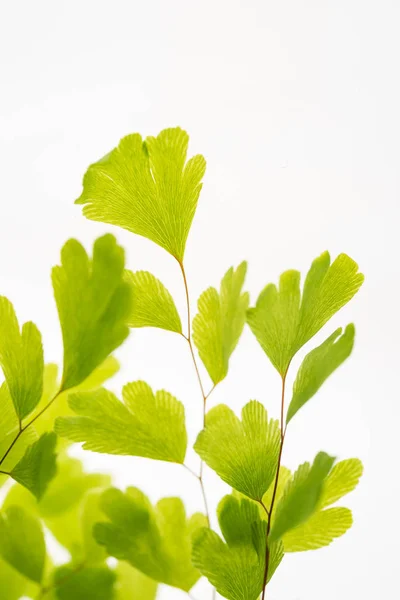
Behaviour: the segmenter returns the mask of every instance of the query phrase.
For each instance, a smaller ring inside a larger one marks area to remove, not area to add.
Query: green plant
[[[353,324],[338,330],[306,355],[297,374],[286,414],[287,376],[293,357],[356,293],[364,280],[355,262],[343,253],[332,262],[326,251],[313,262],[301,290],[299,271],[283,272],[278,285],[269,284],[261,292],[254,307],[249,308],[249,294],[243,291],[247,263],[228,269],[218,290],[212,286],[199,297],[197,313],[192,321],[184,256],[186,243],[200,192],[206,163],[200,155],[187,160],[188,135],[178,127],[143,140],[138,134],[125,137],[117,148],[87,170],[79,203],[88,218],[116,225],[154,241],[174,257],[182,274],[187,310],[184,328],[171,294],[153,274],[125,270],[124,251],[110,234],[95,241],[92,259],[78,242],[70,239],[61,250],[61,265],[53,269],[52,278],[64,345],[64,364],[59,381],[55,364],[44,365],[41,335],[32,322],[19,326],[12,304],[5,298],[0,298],[0,361],[5,379],[0,389],[0,485],[10,478],[14,479],[0,511],[0,588],[7,591],[7,600],[28,596],[37,599],[154,600],[159,582],[189,593],[202,575],[228,600],[255,600],[266,597],[267,585],[286,553],[323,548],[348,530],[352,523],[351,510],[336,506],[336,502],[355,488],[362,473],[361,461],[352,458],[338,462],[324,451],[292,473],[280,463],[289,423],[352,352],[355,332]],[[121,400],[102,386],[119,368],[111,353],[127,339],[130,328],[157,327],[183,337],[193,362],[203,405],[204,421],[194,447],[201,460],[198,473],[184,465],[188,442],[183,403],[164,390],[155,392],[143,380],[125,384]],[[111,486],[110,476],[85,473],[79,461],[67,455],[71,442],[81,442],[87,451],[136,456],[180,464],[198,480],[206,513],[187,516],[181,499],[163,498],[155,505],[135,486],[122,491]],[[225,404],[206,410],[208,396],[228,376],[230,358],[239,341],[246,322],[281,379],[281,419],[272,418],[262,403],[252,400],[243,407],[241,419]],[[212,529],[203,475],[205,464],[233,489],[218,505],[219,534]],[[54,567],[43,535],[47,529],[71,555],[66,565]],[[207,389],[200,371],[196,350],[211,380]],[[115,566],[106,561],[111,556],[118,560]]]

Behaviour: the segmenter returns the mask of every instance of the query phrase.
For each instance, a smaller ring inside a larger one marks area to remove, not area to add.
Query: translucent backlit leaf
[[[321,451],[316,457],[312,466],[307,463],[302,464],[295,473],[292,479],[288,484],[277,506],[276,512],[273,517],[270,535],[271,542],[281,539],[283,535],[290,530],[307,521],[317,509],[323,490],[324,481],[332,467],[335,459]]]
[[[260,516],[257,505],[253,502],[244,498],[240,499],[233,496],[225,496],[218,507],[218,519],[226,544],[216,532],[205,528],[199,531],[195,538],[193,549],[193,563],[218,591],[222,596],[231,600],[257,600],[262,592],[265,567],[265,548],[267,524]],[[283,558],[283,545],[279,542],[271,545],[268,582]]]
[[[289,531],[283,536],[282,541],[286,552],[295,552],[313,550],[329,545],[334,539],[343,535],[352,526],[352,515],[350,509],[339,507],[336,507],[317,512],[301,525]]]
[[[279,289],[273,284],[267,285],[260,295],[254,308],[249,309],[247,318],[251,329],[263,349],[281,375],[285,375],[292,358],[300,348],[318,332],[329,319],[353,297],[363,283],[364,277],[358,271],[358,266],[351,258],[341,253],[331,265],[329,252],[325,252],[312,263],[305,281],[302,296],[300,292],[300,273],[294,270],[283,273],[280,278]]]
[[[70,407],[78,416],[57,419],[55,429],[59,434],[77,442],[84,442],[85,449],[104,453],[139,456],[172,462],[183,463],[186,454],[187,438],[185,424],[184,406],[168,392],[161,390],[154,394],[146,382],[138,381],[127,384],[123,389],[124,403],[120,402],[112,393],[104,389],[88,393],[79,393],[71,395],[69,402]]]
[[[337,329],[325,342],[310,352],[305,358],[302,363],[293,386],[293,396],[287,412],[286,422],[288,423],[302,406],[311,398],[315,395],[324,382],[349,356],[353,348],[354,342],[355,330],[354,325],[349,324],[342,335],[342,328]]]
[[[214,384],[216,384],[225,378],[228,372],[229,360],[240,338],[246,319],[246,313],[249,302],[249,293],[241,293],[248,265],[243,261],[236,270],[230,268],[222,280],[219,294],[215,288],[208,288],[200,297],[198,303],[198,312],[193,321],[193,339],[199,351],[200,356]]]
[[[276,473],[280,443],[280,429],[277,421],[268,418],[268,414],[263,405],[255,401],[251,401],[242,409],[242,422],[227,405],[219,405],[209,411],[206,418],[206,427],[198,436],[194,448],[200,456],[225,482],[238,491],[255,500],[261,500],[264,494],[270,486]]]
[[[128,488],[125,493],[115,489],[105,491],[100,505],[110,521],[97,524],[94,529],[94,535],[98,543],[104,545],[110,555],[127,562],[154,580],[188,591],[192,588],[201,575],[193,566],[191,562],[192,538],[200,528],[206,525],[206,518],[197,514],[187,519],[182,501],[178,498],[166,498],[161,500],[153,507],[146,496],[137,488]]]
[[[130,271],[125,271],[125,279],[131,287],[132,293],[132,308],[127,320],[127,324],[132,328],[149,327],[154,327],[163,329],[178,333],[182,333],[182,327],[180,318],[173,299],[169,292],[165,287],[155,276],[148,272],[140,271],[134,273]]]
[[[143,573],[134,568],[127,562],[119,561],[116,569],[117,577],[117,593],[116,600],[155,600],[157,593],[158,586],[157,582],[143,574]]]
[[[44,361],[41,335],[36,326],[31,322],[24,323],[20,332],[18,321],[12,304],[7,298],[0,296],[0,362],[17,415],[20,420],[27,416],[35,407],[38,403],[42,394]]]
[[[11,506],[0,511],[0,556],[7,562],[24,576],[35,582],[40,583],[42,578],[45,564],[46,552],[44,537],[41,525],[38,519],[19,506]]]
[[[186,162],[189,137],[186,132],[177,127],[163,130],[157,137],[148,137],[144,142],[139,134],[128,135],[122,139],[119,145],[101,160],[91,165],[84,176],[82,194],[75,203],[84,204],[83,213],[89,219],[117,225],[151,240],[165,249],[180,261],[183,260],[186,242],[196,208],[201,188],[201,181],[205,171],[205,159],[198,154]]]
[[[108,234],[96,240],[93,250],[93,259],[90,260],[84,248],[75,240],[69,240],[64,246],[61,253],[62,265],[53,268],[52,277],[55,296],[62,330],[64,346],[64,365],[62,381],[62,391],[77,386],[87,378],[126,338],[129,332],[126,322],[131,309],[131,299],[130,286],[123,280],[124,268],[124,251],[116,242],[114,237]]]
[[[332,504],[355,489],[363,472],[363,466],[361,461],[355,457],[338,462],[329,474],[326,480],[320,502],[320,507],[323,508]]]
[[[115,572],[106,565],[78,568],[73,564],[69,565],[64,565],[56,570],[53,577],[55,590],[55,597],[59,600],[87,600],[91,598],[98,600],[114,600],[115,596],[115,588],[116,576]]]
[[[23,457],[15,466],[10,473],[11,477],[32,492],[36,498],[40,499],[43,495],[56,472],[56,457],[55,450],[57,435],[53,432],[49,433],[45,433],[35,442],[27,448]]]

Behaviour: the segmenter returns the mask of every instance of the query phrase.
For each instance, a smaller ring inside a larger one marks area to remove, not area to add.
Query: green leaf
[[[69,402],[71,409],[80,416],[57,419],[55,426],[56,433],[76,442],[84,442],[85,449],[103,453],[138,456],[172,462],[183,463],[186,454],[187,438],[185,423],[184,407],[179,401],[163,389],[154,395],[149,385],[142,381],[136,381],[124,386],[122,394],[125,403],[120,402],[112,393],[104,389],[88,393],[79,393],[71,395]]]
[[[53,267],[52,277],[55,296],[62,330],[64,347],[64,367],[61,390],[65,390],[77,386],[83,381],[125,340],[129,333],[126,321],[131,309],[130,285],[123,281],[124,265],[124,252],[112,235],[108,234],[96,240],[94,244],[92,262],[82,246],[75,240],[69,240],[64,246],[61,253],[62,266]]]
[[[354,343],[355,330],[354,325],[350,324],[346,328],[342,336],[342,328],[337,329],[325,342],[310,352],[305,358],[300,368],[294,383],[292,399],[287,413],[286,422],[288,423],[302,406],[315,395],[324,382],[350,355],[352,351]]]
[[[335,459],[321,451],[316,457],[312,466],[310,467],[309,463],[305,463],[300,466],[289,483],[286,487],[278,505],[273,519],[269,539],[273,542],[279,540],[285,533],[307,521],[317,509],[323,490],[324,481],[332,467]]]
[[[146,237],[165,249],[182,263],[187,238],[196,209],[199,195],[202,186],[201,181],[205,171],[205,159],[198,154],[186,162],[189,137],[186,132],[178,128],[164,129],[157,137],[148,137],[144,143],[139,133],[124,137],[118,146],[102,159],[89,167],[84,177],[82,195],[75,202],[79,204],[84,204],[83,213],[89,219],[120,226],[136,234]]]
[[[317,333],[329,319],[353,297],[363,283],[364,276],[358,272],[358,266],[351,258],[341,253],[331,265],[329,252],[325,252],[313,262],[305,280],[302,297],[300,293],[300,273],[296,271],[287,271],[280,276],[279,289],[273,284],[267,285],[260,295],[254,308],[248,310],[247,317],[250,327],[261,346],[279,373],[284,376],[293,357],[299,349]]]
[[[320,507],[323,508],[332,504],[355,489],[363,472],[363,466],[361,461],[355,457],[338,462],[329,474],[326,480],[320,502]]]
[[[31,322],[24,323],[20,333],[19,324],[12,304],[7,298],[0,296],[0,362],[16,412],[20,421],[30,413],[38,403],[42,394],[44,361],[41,334],[35,325]]]
[[[224,497],[218,508],[218,516],[220,527],[225,539],[226,543],[212,530],[204,528],[199,531],[194,540],[192,562],[217,590],[219,594],[230,600],[257,600],[262,592],[265,567],[265,548],[267,523],[261,519],[257,505],[253,502],[246,499],[239,499],[231,495]],[[283,558],[283,545],[279,542],[271,545],[268,578],[268,582]]]
[[[227,483],[235,489],[253,499],[260,501],[274,479],[276,471],[280,446],[280,429],[277,421],[268,418],[268,414],[263,405],[256,401],[251,401],[242,409],[242,423],[227,405],[219,405],[209,411],[206,418],[206,427],[198,436],[194,448],[201,458]]]
[[[339,507],[335,507],[325,510],[316,512],[306,521],[302,524],[286,533],[282,539],[284,546],[286,552],[295,552],[313,550],[329,545],[334,539],[343,535],[352,526],[352,515],[350,509]]]
[[[202,515],[196,514],[187,520],[183,503],[179,498],[167,498],[160,500],[154,508],[146,496],[137,488],[128,488],[126,493],[112,488],[103,493],[101,506],[110,522],[95,524],[94,535],[97,542],[104,545],[110,555],[126,561],[152,579],[188,591],[189,591],[201,576],[191,563],[192,537],[198,529],[206,525],[206,518]]]
[[[123,562],[118,562],[116,571],[118,579],[117,590],[117,596],[116,600],[155,600],[157,593],[158,584],[152,579],[148,577],[138,570],[133,568],[129,563]]]
[[[249,293],[241,293],[247,269],[247,263],[243,261],[235,271],[233,267],[228,270],[221,282],[220,293],[213,287],[207,289],[200,297],[198,303],[198,312],[193,321],[193,339],[199,351],[200,356],[214,384],[216,384],[224,379],[228,372],[229,360],[241,336],[246,320],[246,313],[249,302]]]
[[[131,287],[133,300],[131,312],[127,320],[127,324],[132,328],[149,327],[154,327],[163,329],[178,333],[182,333],[182,327],[180,318],[173,299],[169,292],[165,287],[155,276],[148,272],[140,271],[134,273],[130,271],[125,271],[125,279]]]
[[[30,514],[21,507],[17,506],[11,506],[0,512],[0,556],[24,576],[35,582],[40,583],[42,578],[45,564],[46,552],[44,537],[42,529],[39,520]]]
[[[97,389],[103,385],[105,381],[114,376],[119,371],[119,363],[114,356],[109,356],[82,383],[68,391],[62,392],[58,395],[56,401],[52,404],[46,410],[35,423],[35,429],[39,434],[50,431],[53,431],[55,419],[60,416],[72,415],[73,413],[68,405],[68,400],[69,394],[79,391],[87,391]],[[50,402],[60,388],[60,384],[57,377],[58,371],[57,365],[53,364],[49,364],[45,366],[44,377],[44,388],[41,400],[32,415],[32,419]],[[62,445],[58,438],[58,447],[67,445],[65,438]]]
[[[85,558],[85,563],[94,564],[106,561],[107,556],[105,548],[97,543],[93,536],[93,528],[95,524],[103,518],[103,513],[100,507],[100,501],[105,488],[98,488],[87,491],[79,508],[80,525],[82,529],[83,547],[83,554]]]
[[[57,437],[55,433],[45,433],[33,444],[27,448],[25,454],[12,470],[10,474],[13,479],[28,489],[39,499],[42,497],[49,483],[56,473],[56,458],[55,449]]]
[[[107,566],[86,567],[81,569],[72,564],[60,567],[56,570],[54,575],[55,595],[60,600],[87,600],[91,598],[98,600],[114,600],[115,596],[114,585],[116,581],[116,574]]]
[[[6,600],[20,600],[22,596],[34,597],[37,593],[38,589],[37,585],[32,582],[21,574],[6,562],[0,558],[0,590],[6,590],[7,592]]]

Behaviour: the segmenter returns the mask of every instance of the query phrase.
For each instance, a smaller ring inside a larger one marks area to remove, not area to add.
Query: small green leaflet
[[[44,537],[41,525],[38,519],[19,506],[11,506],[6,509],[0,511],[0,556],[24,576],[35,582],[40,583],[42,579],[45,564],[46,552]]]
[[[307,521],[295,528],[290,530],[284,535],[282,540],[286,552],[295,552],[319,549],[330,544],[334,539],[343,535],[351,526],[353,521],[351,511],[347,508],[339,507],[336,507],[325,510],[316,512]]]
[[[78,391],[87,391],[99,388],[119,370],[119,363],[114,356],[109,356],[82,383],[68,391],[62,392],[58,395],[56,400],[35,422],[35,429],[39,434],[49,431],[53,431],[55,419],[60,416],[65,416],[73,414],[68,405],[68,397],[70,393],[74,393]],[[58,379],[58,367],[54,364],[46,364],[44,374],[44,388],[41,400],[32,415],[32,419],[50,402],[60,388],[60,383]],[[66,438],[61,445],[58,439],[58,447],[66,445]]]
[[[220,293],[213,287],[208,288],[200,297],[198,301],[198,312],[193,321],[193,339],[199,351],[200,356],[214,384],[218,383],[224,379],[228,372],[229,360],[241,336],[246,320],[246,313],[249,302],[249,293],[241,293],[247,269],[247,262],[242,262],[236,270],[230,268],[222,279]]]
[[[104,389],[92,392],[72,394],[68,402],[72,410],[79,416],[56,419],[55,429],[58,434],[76,442],[84,442],[85,449],[103,453],[138,456],[171,462],[184,463],[187,443],[184,408],[182,404],[170,394],[163,390],[153,393],[149,385],[142,381],[137,381],[125,385],[122,392],[124,403],[120,402],[112,393]]]
[[[120,226],[134,233],[148,238],[166,250],[179,261],[183,260],[186,242],[196,209],[206,165],[203,156],[197,155],[186,162],[189,138],[186,132],[179,128],[164,129],[157,137],[148,137],[144,142],[139,134],[134,134],[124,137],[118,146],[102,159],[89,167],[84,177],[82,195],[76,200],[76,204],[84,204],[83,213],[89,219]]]
[[[38,586],[15,569],[6,561],[2,560],[0,555],[0,590],[7,590],[7,595],[6,600],[19,600],[23,597],[29,597],[34,598],[37,593]]]
[[[187,519],[182,501],[178,498],[164,498],[153,507],[146,496],[137,488],[128,488],[125,493],[112,488],[104,492],[101,502],[101,507],[110,522],[98,523],[94,529],[94,536],[97,542],[105,546],[109,554],[121,560],[128,561],[131,565],[156,581],[188,591],[192,588],[201,575],[191,564],[192,537],[200,528],[206,526],[206,518],[198,513]]]
[[[305,358],[302,363],[293,386],[293,396],[287,413],[286,422],[288,423],[303,405],[307,403],[310,398],[315,395],[324,382],[350,355],[352,351],[354,343],[355,330],[354,325],[349,324],[342,335],[342,328],[337,329],[325,342],[310,352]]]
[[[257,600],[262,592],[265,567],[265,548],[267,523],[261,519],[257,505],[253,502],[244,498],[239,499],[231,495],[223,498],[218,507],[218,516],[220,527],[226,542],[225,544],[218,534],[206,527],[199,531],[195,538],[192,557],[193,563],[218,591],[222,596],[231,600]],[[279,542],[271,545],[268,582],[283,558],[283,545]]]
[[[336,538],[344,534],[352,526],[352,515],[349,509],[341,507],[337,507],[325,509],[348,493],[355,489],[362,474],[363,468],[361,461],[354,458],[341,461],[335,465],[324,482],[323,490],[318,504],[317,511],[307,520],[302,524],[286,533],[283,537],[283,542],[286,552],[294,552],[312,550],[328,545]]]
[[[134,568],[128,562],[119,561],[116,569],[118,580],[116,600],[155,600],[157,593],[158,584],[153,580]]]
[[[345,254],[340,254],[331,265],[329,252],[325,252],[313,262],[305,280],[302,297],[300,291],[300,273],[296,271],[287,271],[281,275],[278,289],[274,284],[267,285],[261,293],[254,308],[248,309],[247,318],[250,327],[261,346],[279,373],[284,376],[295,353],[320,330],[326,322],[356,294],[363,282],[364,276],[358,272],[358,265]]]
[[[23,324],[21,332],[13,306],[7,298],[0,296],[0,362],[16,412],[20,421],[30,413],[38,403],[42,394],[44,361],[41,335],[38,329],[31,321]]]
[[[70,565],[64,565],[56,570],[53,577],[55,586],[55,597],[59,600],[87,600],[91,598],[98,600],[114,600],[115,596],[114,586],[116,582],[116,574],[107,565],[79,568],[72,564]],[[60,582],[59,586],[56,582]]]
[[[0,455],[1,471],[10,472],[24,455],[27,447],[37,439],[37,435],[33,428],[29,428],[21,434],[9,453],[8,450],[14,441],[19,431],[19,421],[6,381],[0,387]],[[0,485],[3,483],[4,476],[0,474]]]
[[[62,330],[64,346],[64,366],[61,391],[77,386],[83,381],[125,340],[129,333],[126,322],[131,309],[131,297],[130,286],[123,280],[124,268],[124,252],[112,235],[108,234],[95,240],[92,262],[80,243],[72,239],[65,244],[61,252],[62,266],[54,267],[52,273],[53,286]]]
[[[271,542],[281,539],[285,533],[303,523],[316,511],[323,489],[324,481],[332,467],[335,459],[324,452],[320,452],[316,457],[312,466],[307,463],[302,464],[295,473],[292,480],[288,483],[280,500],[273,518],[269,538]]]
[[[154,327],[163,329],[182,334],[182,327],[180,318],[173,299],[169,292],[165,287],[155,276],[148,272],[140,271],[134,273],[130,271],[125,271],[125,280],[131,286],[132,294],[132,308],[127,320],[127,324],[132,328],[149,327]]]
[[[49,483],[56,473],[56,458],[55,449],[57,438],[55,432],[45,433],[33,444],[27,448],[25,454],[12,470],[10,474],[13,479],[25,487],[34,494],[36,498],[40,499],[46,490]]]
[[[194,448],[201,458],[227,483],[236,490],[253,499],[260,501],[272,482],[276,472],[281,437],[278,421],[269,419],[267,412],[263,405],[256,401],[251,401],[242,409],[242,422],[227,405],[219,405],[209,411],[206,417],[206,427],[198,436]]]
[[[321,509],[331,505],[341,498],[355,489],[363,473],[363,466],[361,461],[355,457],[338,462],[329,474],[326,480],[320,502]]]

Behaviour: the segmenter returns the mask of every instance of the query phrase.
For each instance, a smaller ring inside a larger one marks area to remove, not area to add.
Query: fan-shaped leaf
[[[53,577],[55,590],[55,595],[58,600],[87,600],[91,598],[98,600],[114,600],[115,596],[115,591],[116,573],[105,565],[92,567],[77,568],[75,564],[61,566],[56,570]]]
[[[353,348],[355,332],[354,325],[350,324],[346,328],[343,334],[341,328],[337,329],[325,342],[310,352],[305,358],[300,368],[294,383],[292,399],[288,411],[286,420],[287,424],[302,406],[311,398],[315,395],[324,382],[349,356]]]
[[[24,323],[20,333],[19,324],[12,304],[6,297],[0,297],[0,362],[17,415],[20,421],[27,416],[35,407],[38,403],[42,394],[44,361],[41,334],[35,325],[31,322]]]
[[[134,273],[130,271],[125,271],[125,279],[131,287],[132,293],[132,307],[131,312],[127,320],[127,324],[132,328],[149,327],[155,327],[179,333],[182,333],[182,327],[180,318],[172,297],[168,290],[165,287],[155,276],[148,272],[140,271]]]
[[[82,194],[75,203],[84,204],[83,214],[89,219],[117,225],[151,240],[165,249],[180,261],[183,260],[186,242],[196,208],[201,188],[201,181],[205,171],[205,160],[199,154],[186,162],[188,143],[189,139],[187,133],[179,128],[164,129],[157,137],[148,137],[144,143],[139,134],[132,134],[122,139],[119,146],[98,162],[90,166],[84,177]]]
[[[220,293],[214,288],[207,289],[200,297],[198,303],[198,312],[193,321],[193,339],[199,351],[200,356],[214,384],[216,384],[225,378],[228,372],[229,360],[241,336],[246,319],[246,313],[249,302],[249,293],[241,293],[247,269],[247,262],[242,262],[236,270],[230,268],[222,279]]]
[[[320,507],[323,508],[332,504],[355,489],[363,472],[363,466],[361,461],[355,457],[338,462],[329,474],[325,483],[320,502]]]
[[[194,448],[203,460],[227,483],[235,489],[253,499],[260,501],[272,482],[276,472],[280,443],[280,429],[277,421],[268,419],[268,414],[263,405],[255,401],[251,401],[242,409],[242,421],[225,405],[219,405],[209,411],[206,418],[206,427],[198,436]]]
[[[56,419],[55,431],[73,441],[84,442],[84,449],[102,453],[140,456],[160,460],[183,463],[186,451],[187,439],[183,405],[169,393],[162,390],[154,394],[149,386],[140,380],[126,385],[123,389],[123,397],[125,404],[121,402],[110,392],[104,389],[88,393],[79,393],[71,395],[69,402],[71,409],[80,416]]]
[[[42,578],[45,564],[46,551],[44,537],[40,522],[36,518],[21,507],[17,506],[11,506],[0,512],[0,556],[24,576],[35,582],[40,583]]]
[[[117,594],[117,600],[155,600],[157,593],[158,584],[152,579],[148,577],[141,572],[134,568],[128,563],[120,561],[116,570],[118,579]]]
[[[182,501],[177,498],[167,498],[160,500],[154,508],[146,496],[136,488],[130,488],[124,493],[115,489],[106,490],[103,495],[101,506],[110,522],[98,523],[93,530],[97,541],[105,546],[109,554],[121,560],[127,561],[133,566],[154,580],[188,591],[201,576],[191,563],[192,537],[198,529],[206,524],[206,518],[197,514],[187,521]]]
[[[55,432],[45,433],[35,442],[27,448],[23,457],[15,466],[10,473],[11,477],[32,492],[36,498],[40,499],[43,495],[56,472],[56,460],[55,447],[57,438]]]
[[[61,253],[62,266],[53,267],[52,277],[55,296],[62,330],[64,346],[64,366],[61,389],[65,390],[79,385],[125,340],[129,332],[126,322],[131,309],[131,299],[130,286],[123,281],[124,265],[124,251],[116,242],[112,235],[106,235],[96,240],[93,251],[93,258],[91,262],[83,247],[75,240],[69,240],[64,246]]]
[[[257,505],[253,502],[246,499],[239,499],[232,496],[226,496],[221,502],[218,508],[218,518],[226,543],[213,531],[203,528],[196,536],[193,548],[193,563],[217,590],[219,594],[230,600],[257,600],[262,591],[265,567],[265,548],[267,523],[261,519]],[[268,582],[283,558],[283,545],[279,542],[271,545]]]
[[[306,521],[302,524],[286,533],[282,539],[285,550],[285,552],[295,552],[313,550],[329,545],[334,539],[343,535],[352,526],[352,515],[350,509],[339,507],[335,507],[325,510],[316,512]]]
[[[270,540],[275,542],[290,530],[307,521],[317,509],[322,494],[324,481],[332,467],[335,459],[321,451],[316,457],[312,466],[310,467],[309,463],[305,463],[298,468],[291,481],[287,485],[274,514],[270,534]]]
[[[251,329],[263,349],[281,375],[285,374],[293,357],[300,348],[318,332],[329,319],[353,297],[363,283],[364,277],[358,271],[358,266],[351,258],[344,254],[339,255],[331,265],[329,252],[325,252],[313,262],[305,280],[302,298],[300,292],[300,273],[296,271],[286,271],[281,276],[278,290],[274,284],[269,284],[261,293],[254,308],[249,309],[247,318]]]

